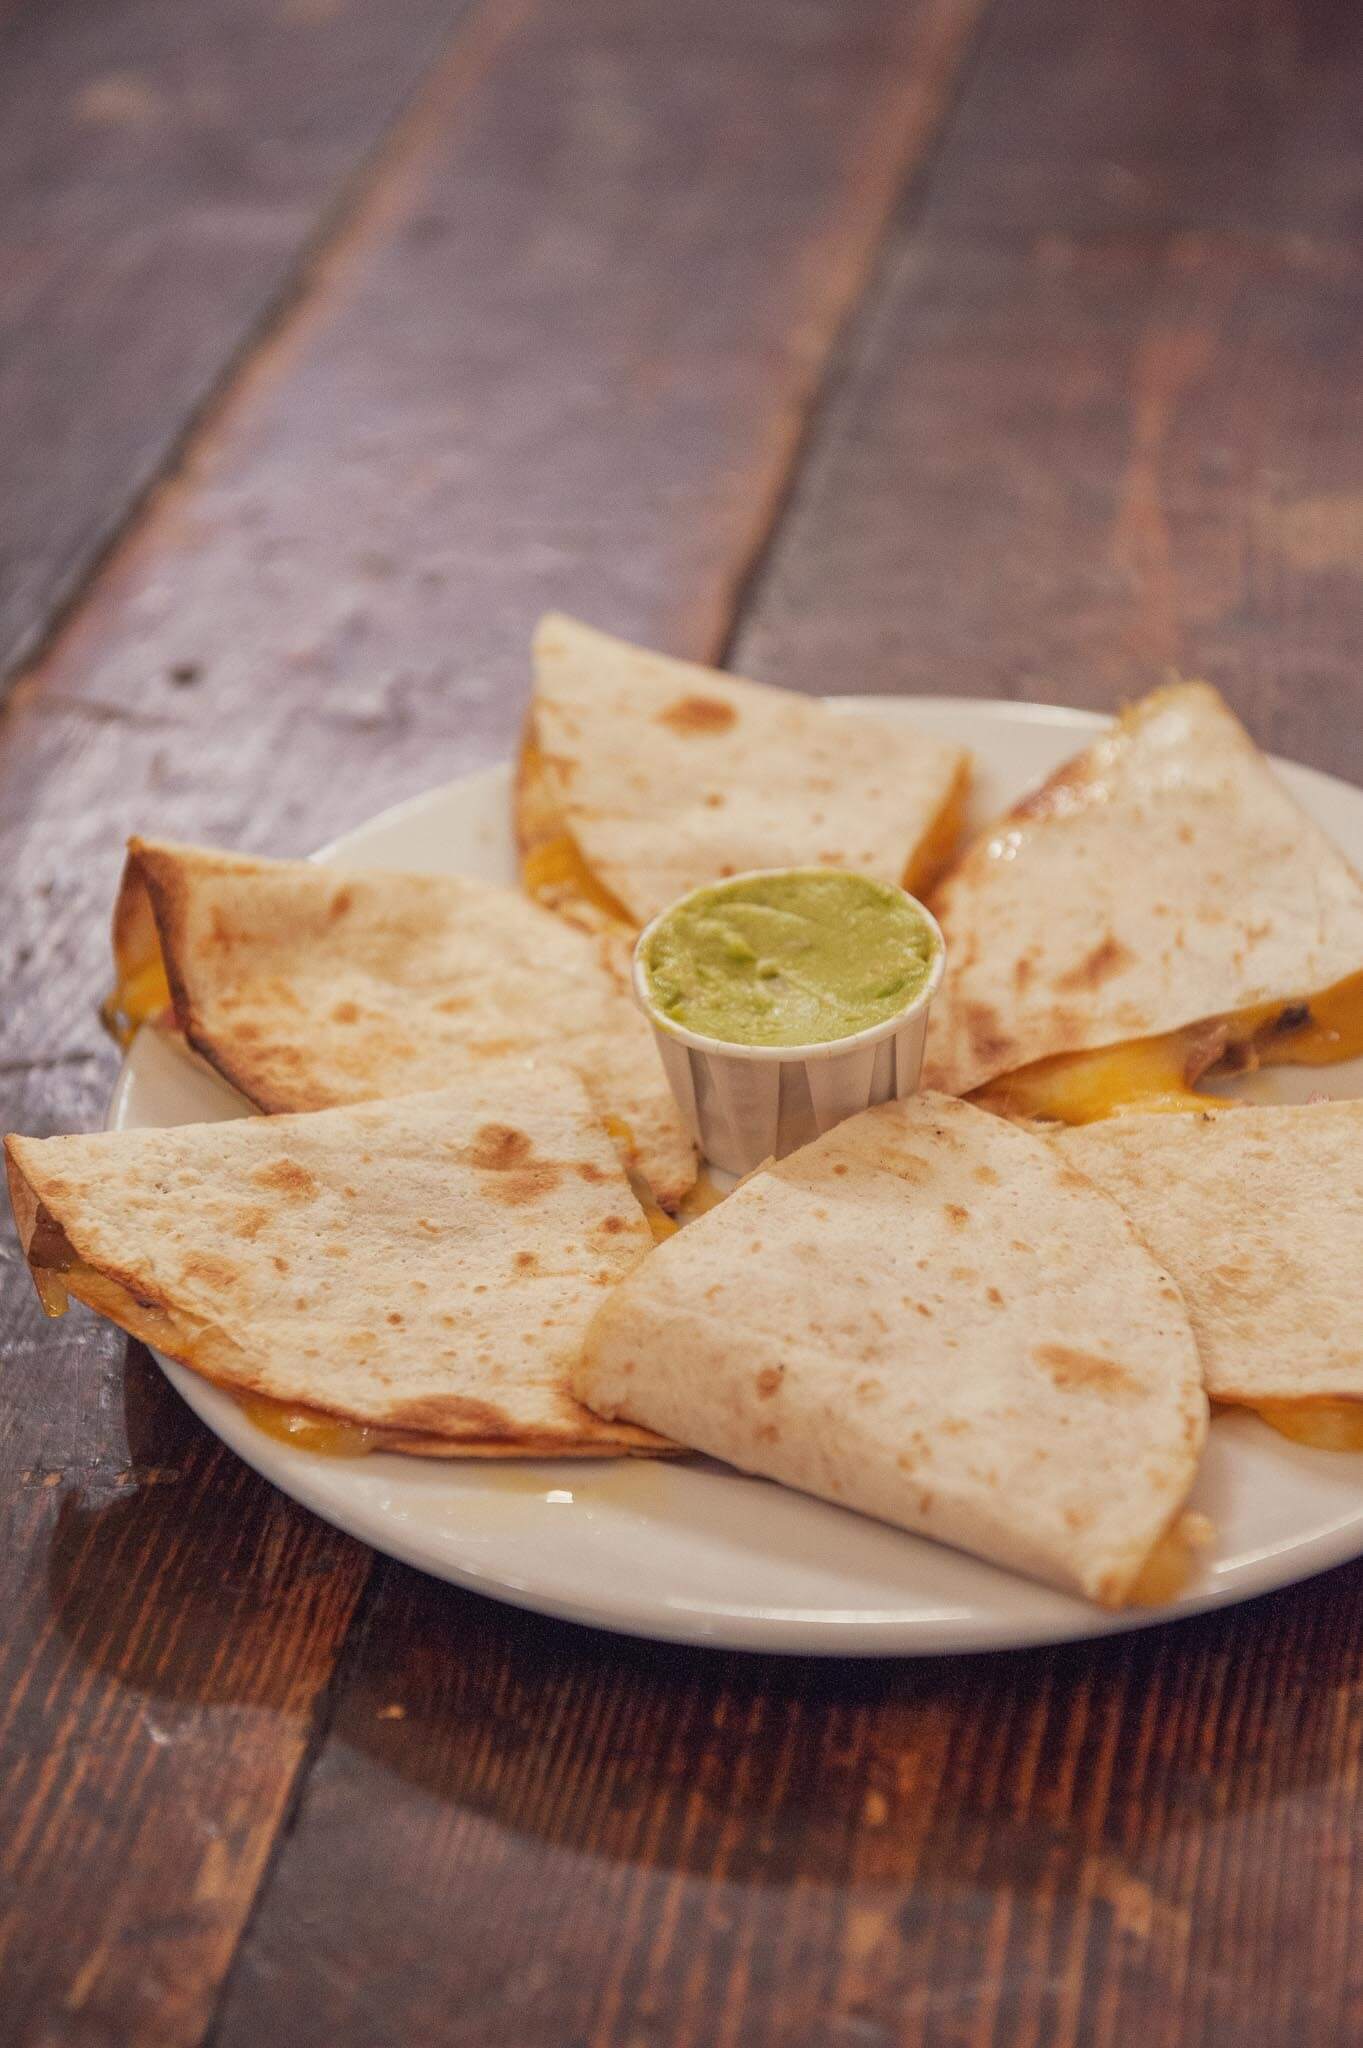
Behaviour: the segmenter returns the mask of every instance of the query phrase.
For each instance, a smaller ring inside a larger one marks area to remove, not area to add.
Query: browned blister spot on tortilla
[[[885,1158],[884,1165],[897,1176],[913,1185],[931,1179],[934,1170],[931,1162],[920,1155],[909,1152],[900,1152]]]
[[[296,1200],[311,1200],[318,1194],[318,1185],[314,1177],[302,1164],[284,1157],[257,1170],[251,1177],[254,1185]]]
[[[883,1381],[873,1377],[861,1380],[856,1384],[855,1391],[858,1400],[867,1401],[881,1397],[885,1391]]]
[[[453,996],[444,999],[435,1005],[437,1014],[446,1015],[456,1015],[467,1011],[471,1006],[471,999],[463,996]]]
[[[335,895],[332,899],[329,908],[329,913],[332,918],[338,918],[346,914],[351,908],[353,904],[353,896],[351,890],[343,887]]]
[[[1092,1192],[1093,1184],[1081,1172],[1061,1159],[1055,1165],[1055,1178],[1059,1184],[1073,1191],[1088,1194]]]
[[[539,1161],[523,1170],[499,1176],[487,1184],[486,1191],[490,1197],[511,1207],[528,1205],[553,1192],[561,1183],[564,1169],[553,1161]]]
[[[475,1398],[451,1394],[431,1394],[402,1402],[382,1418],[385,1427],[418,1431],[454,1438],[501,1441],[514,1439],[518,1434],[501,1409]]]
[[[1138,1376],[1119,1363],[1100,1354],[1053,1342],[1033,1346],[1033,1358],[1061,1390],[1084,1389],[1104,1393],[1131,1395],[1142,1392],[1142,1383]]]
[[[677,733],[685,735],[714,734],[728,730],[736,723],[737,713],[731,705],[721,699],[692,693],[676,700],[659,714],[659,721]]]
[[[1015,1042],[992,1006],[977,1002],[968,1002],[963,1005],[963,1015],[970,1046],[977,1059],[990,1063],[1011,1058]]]
[[[845,1176],[849,1170],[847,1164],[843,1162],[838,1162],[833,1165],[832,1170],[833,1174],[839,1177]]]
[[[490,1123],[479,1128],[465,1154],[467,1163],[480,1170],[492,1172],[507,1171],[522,1165],[532,1157],[533,1143],[526,1133],[506,1124]]]
[[[1032,978],[1034,967],[1034,957],[1030,954],[1023,954],[1015,961],[1013,969],[1013,979],[1015,987],[1020,994]]]
[[[994,1186],[999,1184],[999,1176],[996,1170],[987,1164],[983,1163],[974,1168],[973,1178],[982,1185]]]
[[[234,935],[232,927],[219,906],[214,906],[209,913],[209,941],[211,945],[227,948],[234,944]]]
[[[612,1214],[603,1219],[600,1228],[610,1234],[617,1234],[628,1227],[626,1219],[620,1215]]]
[[[584,1182],[593,1183],[599,1183],[605,1181],[608,1177],[605,1171],[591,1162],[583,1162],[577,1166],[578,1175]]]
[[[522,1250],[515,1253],[514,1263],[517,1268],[526,1271],[533,1269],[537,1263],[536,1254],[530,1250]]]
[[[358,1021],[360,1013],[357,1005],[352,1001],[342,1001],[333,1008],[331,1015],[333,1021],[339,1024],[350,1024]]]
[[[755,1385],[759,1398],[768,1399],[774,1396],[780,1388],[784,1374],[784,1367],[769,1367],[761,1370],[756,1376]]]
[[[986,1290],[986,1299],[995,1306],[1002,1306],[1004,1298],[998,1288],[991,1285]]]
[[[253,1240],[272,1222],[269,1210],[256,1206],[239,1209],[233,1217],[233,1228],[236,1234],[248,1240]]]
[[[1135,961],[1134,953],[1113,935],[1108,934],[1095,944],[1075,966],[1057,979],[1057,988],[1073,991],[1091,991]]]
[[[758,1426],[755,1432],[755,1440],[761,1443],[774,1444],[780,1441],[780,1431],[778,1425],[773,1422],[768,1422]]]
[[[958,1228],[963,1226],[969,1221],[969,1211],[960,1204],[948,1203],[944,1205],[944,1214],[949,1222]]]
[[[238,1278],[237,1269],[229,1262],[210,1253],[195,1253],[185,1256],[181,1269],[182,1279],[190,1281],[200,1281],[210,1288],[221,1289],[233,1286]]]

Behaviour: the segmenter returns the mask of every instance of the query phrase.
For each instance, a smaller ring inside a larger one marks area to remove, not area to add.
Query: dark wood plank
[[[1363,339],[1363,265],[1354,249],[1305,241],[1185,236],[1044,238],[1009,247],[907,244],[893,269],[858,363],[839,395],[734,652],[738,666],[812,689],[834,674],[843,688],[1032,698],[1112,709],[1178,670],[1215,681],[1269,746],[1363,780],[1359,679],[1363,656],[1363,400],[1354,371]]]
[[[0,677],[40,638],[231,363],[295,278],[301,258],[382,136],[460,10],[455,0],[283,0],[219,0],[188,15],[180,0],[69,0],[0,10],[0,438],[5,488],[0,498]]]
[[[1301,233],[1355,243],[1363,226],[1363,17],[1351,0],[1124,0],[1121,6],[1078,8],[1069,0],[1013,0],[997,9],[968,97],[943,156],[927,210],[926,229],[948,241],[1032,231],[1199,230]]]
[[[1356,1635],[1363,1618],[1363,1572],[1351,1571],[1222,1619],[1053,1652],[895,1664],[752,1659],[630,1643],[501,1610],[391,1567],[365,1622],[334,1726],[233,1989],[220,2048],[249,2048],[274,2012],[288,2011],[291,2048],[401,2037],[459,2048],[637,2048],[805,2048],[813,2042],[868,2048],[1235,2048],[1347,2042],[1363,2017],[1363,1964],[1350,1952],[1363,1822],[1353,1797],[1361,1742]]]
[[[0,712],[0,854],[15,885],[1,945],[7,997],[0,1030],[7,1124],[32,1130],[97,1122],[110,1079],[92,1014],[106,969],[104,931],[123,835],[134,827],[287,851],[305,849],[388,801],[505,750],[522,709],[528,625],[550,600],[698,654],[720,642],[844,318],[857,297],[901,184],[932,135],[976,15],[975,0],[699,6],[693,22],[603,1],[528,4],[477,11],[424,92],[372,192],[314,271],[299,309],[250,365],[48,653]],[[349,1688],[335,1666],[364,1577],[360,1552],[283,1503],[219,1453],[133,1354],[127,1385],[140,1419],[120,1420],[123,1345],[83,1316],[41,1331],[12,1246],[0,1274],[13,1350],[0,1390],[0,1494],[12,1512],[5,1592],[16,1617],[0,1679],[19,1704],[0,1762],[0,1842],[14,1843],[0,1919],[0,1971],[17,1987],[0,2030],[18,2045],[134,2039],[153,2048],[198,2040],[303,1767]],[[347,1902],[352,1970],[374,1970],[364,1897]],[[450,1946],[440,1898],[424,1896],[422,1931],[434,1967]],[[385,1792],[357,1824],[379,1854]],[[418,2039],[395,2008],[382,2037]],[[405,1669],[408,1643],[387,1634],[385,1655]],[[553,1697],[548,1664],[537,1679],[538,1713]]]

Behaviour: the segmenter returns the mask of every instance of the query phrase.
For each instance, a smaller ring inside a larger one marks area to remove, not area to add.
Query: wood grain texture
[[[951,249],[909,239],[891,268],[862,350],[836,401],[735,648],[736,665],[772,679],[814,688],[837,664],[845,688],[1032,698],[1112,709],[1178,670],[1216,682],[1266,744],[1357,779],[1363,776],[1363,728],[1358,695],[1363,642],[1363,400],[1351,368],[1363,343],[1363,265],[1354,251],[1326,243],[1182,234],[1157,237],[1059,235]]]
[[[1298,233],[1356,243],[1363,224],[1363,18],[1351,0],[1128,0],[1119,6],[1080,8],[1070,0],[1013,0],[996,10],[971,88],[938,167],[925,214],[925,231],[950,242],[972,234],[992,240],[1018,232],[1219,231]]]
[[[854,2044],[854,2048],[1233,2048],[1350,2041],[1363,2017],[1363,1967],[1351,1952],[1363,1827],[1357,1799],[1363,1696],[1357,1640],[1363,1577],[1355,1570],[1221,1618],[1073,1649],[969,1659],[851,1664],[748,1658],[629,1643],[499,1609],[391,1566],[364,1624],[331,1732],[236,1976],[218,2042],[244,2048],[285,2015],[292,2048],[401,2036],[461,2048],[730,2048]]]
[[[975,0],[701,4],[687,22],[603,0],[570,8],[527,0],[475,10],[407,117],[379,177],[309,274],[298,309],[252,362],[57,641],[0,712],[0,854],[12,883],[0,945],[8,1001],[0,1025],[6,1125],[36,1131],[98,1122],[112,1072],[94,1024],[121,840],[133,828],[298,852],[398,797],[506,749],[522,707],[529,621],[553,599],[692,653],[717,644],[776,501],[839,326],[856,299],[901,185],[932,135],[976,15]],[[124,1344],[82,1314],[43,1329],[12,1243],[0,1268],[11,1367],[0,1381],[0,1496],[12,1511],[4,1593],[15,1620],[0,1656],[15,1710],[0,1752],[0,1842],[11,1843],[0,1906],[5,2045],[122,2042],[179,2048],[210,2030],[229,1958],[288,1835],[293,1796],[349,1687],[337,1662],[364,1583],[365,1554],[285,1503],[218,1451],[132,1350],[125,1382],[138,1419],[120,1418]],[[450,1947],[438,1899],[427,1894],[422,1929],[434,1964]],[[374,1970],[359,1898],[351,1901],[351,1972]],[[382,2038],[420,2039],[396,2009]],[[402,1671],[410,1647],[390,1636],[382,1655]]]
[[[217,0],[188,12],[180,0],[71,0],[0,10],[0,427],[4,482],[0,503],[0,677],[40,638],[238,353],[288,288],[302,256],[393,118],[460,9],[452,0],[280,0]]]

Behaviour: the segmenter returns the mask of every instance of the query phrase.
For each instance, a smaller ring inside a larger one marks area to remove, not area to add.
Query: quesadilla
[[[606,962],[600,944],[511,891],[465,877],[343,872],[310,863],[243,858],[196,848],[133,840],[113,924],[119,991],[112,1003],[116,1021],[130,1029],[170,999],[176,1023],[191,1046],[255,1105],[271,1113],[310,1110],[435,1088],[489,1059],[555,1060],[572,1067],[660,1203],[671,1211],[696,1178],[696,1156],[660,1067],[649,1027]]]
[[[1114,1197],[1183,1293],[1201,1355],[1207,1390],[1214,1400],[1251,1405],[1288,1433],[1330,1447],[1363,1448],[1363,1152],[1363,1100],[1299,1106],[1245,1107],[1188,1115],[1119,1119],[1053,1135],[1062,1156]]]
[[[1202,1102],[1193,1085],[1208,1070],[1283,1062],[1322,1063],[1363,1053],[1363,881],[1293,800],[1216,692],[1202,683],[1158,690],[1010,812],[966,852],[933,899],[947,942],[949,969],[928,1033],[927,1084],[958,1094],[977,1093],[1008,1115],[1080,1123],[1127,1109],[1188,1109]]]
[[[647,1431],[605,1423],[583,1410],[568,1391],[567,1374],[602,1291],[626,1274],[652,1242],[610,1143],[574,1075],[504,1066],[475,1071],[457,1088],[316,1114],[6,1142],[11,1200],[25,1253],[48,1312],[61,1313],[68,1293],[208,1379],[239,1394],[356,1426],[362,1445],[439,1456],[598,1455],[659,1448]]]
[[[923,889],[949,855],[960,828],[970,765],[965,750],[914,731],[898,719],[848,715],[810,698],[641,650],[558,614],[542,620],[534,642],[535,693],[518,778],[517,812],[525,886],[541,902],[586,925],[641,925],[689,889],[748,870],[781,866],[838,866],[913,889]]]
[[[1179,1519],[1206,1433],[1207,1407],[1194,1338],[1179,1294],[1115,1204],[1069,1167],[1046,1141],[958,1100],[932,1094],[872,1108],[743,1183],[722,1205],[653,1252],[605,1301],[589,1332],[574,1387],[600,1415],[634,1422],[731,1463],[1112,1605],[1147,1593],[1141,1577],[1185,1534]]]

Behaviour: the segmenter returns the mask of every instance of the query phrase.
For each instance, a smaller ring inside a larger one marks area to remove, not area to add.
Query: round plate
[[[1217,1541],[1185,1595],[1167,1608],[1111,1614],[953,1551],[704,1460],[480,1464],[376,1456],[347,1460],[302,1452],[258,1432],[229,1396],[164,1358],[163,1367],[191,1407],[238,1454],[295,1499],[376,1548],[438,1576],[527,1607],[629,1633],[764,1651],[858,1654],[962,1652],[1090,1637],[1246,1599],[1363,1553],[1363,1459],[1295,1446],[1249,1416],[1217,1416],[1191,1504],[1212,1518]],[[516,881],[509,817],[509,770],[503,765],[431,792],[363,826],[318,856],[333,865],[468,873],[503,884]],[[873,700],[878,715],[901,712],[925,730],[971,747],[977,768],[972,824],[981,824],[1075,751],[1107,721],[1062,708],[945,699]],[[113,1128],[164,1125],[247,1114],[244,1101],[146,1032],[128,1057],[110,1108]],[[1363,867],[1363,792],[1298,766],[1278,764],[1289,788],[1358,866]],[[1233,1086],[1260,1099],[1300,1099],[1325,1084],[1333,1094],[1363,1095],[1363,1060],[1328,1070],[1274,1069]]]

